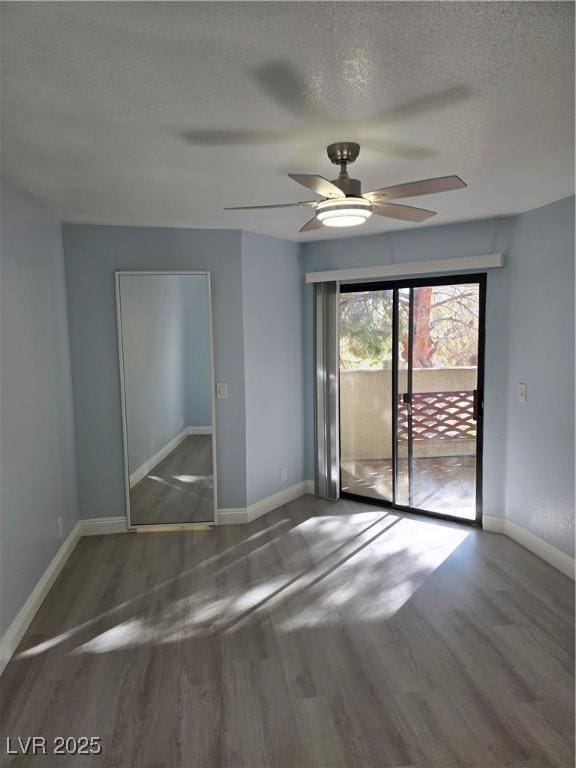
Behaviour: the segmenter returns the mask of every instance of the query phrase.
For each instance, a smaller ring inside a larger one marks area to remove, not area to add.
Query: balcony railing
[[[476,421],[474,417],[474,390],[458,391],[421,392],[412,394],[412,433],[414,441],[435,440],[474,439],[476,435]],[[398,440],[408,440],[408,406],[404,404],[400,395],[398,413]]]

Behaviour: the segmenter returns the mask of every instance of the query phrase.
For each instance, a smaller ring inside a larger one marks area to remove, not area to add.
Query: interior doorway
[[[476,524],[481,523],[483,378],[485,295],[485,275],[468,275],[460,277],[432,278],[381,283],[340,285],[339,311],[340,431],[340,478],[341,496]]]

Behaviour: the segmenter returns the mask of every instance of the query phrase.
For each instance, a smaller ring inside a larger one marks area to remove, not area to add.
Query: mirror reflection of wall
[[[124,389],[123,393],[126,422],[126,449],[128,462],[130,521],[132,526],[177,524],[213,521],[215,516],[212,343],[209,275],[205,274],[123,274],[118,275],[118,283]]]

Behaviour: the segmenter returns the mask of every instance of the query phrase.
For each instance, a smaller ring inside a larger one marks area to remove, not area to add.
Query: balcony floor
[[[408,483],[407,460],[399,460],[399,485],[397,497],[398,503],[418,509],[470,520],[475,518],[476,479],[475,456],[445,456],[438,457],[414,458],[413,463],[413,475],[412,504],[408,498]],[[341,491],[374,499],[392,500],[392,460],[374,460],[347,460],[341,462]]]

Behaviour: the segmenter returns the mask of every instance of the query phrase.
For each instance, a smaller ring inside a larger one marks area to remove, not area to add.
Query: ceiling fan
[[[244,210],[271,209],[289,207],[312,207],[316,215],[301,227],[300,232],[315,230],[324,227],[347,227],[361,225],[373,214],[389,218],[413,222],[421,222],[435,215],[434,211],[388,202],[393,200],[460,189],[468,185],[456,175],[428,179],[381,188],[362,194],[360,181],[349,177],[346,166],[355,161],[359,155],[360,144],[352,142],[338,142],[327,146],[327,154],[332,163],[340,166],[340,172],[337,179],[330,181],[321,176],[312,174],[288,174],[290,178],[320,195],[324,199],[282,204],[228,207],[223,210]]]

